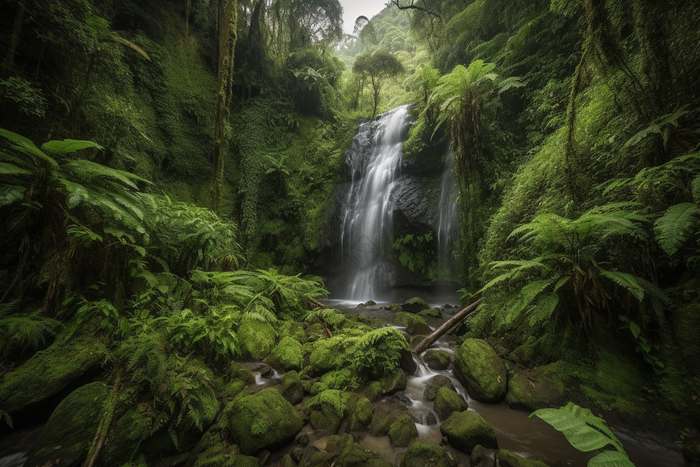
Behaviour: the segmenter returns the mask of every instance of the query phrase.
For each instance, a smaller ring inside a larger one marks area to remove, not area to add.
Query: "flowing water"
[[[445,157],[445,167],[441,177],[439,202],[438,207],[438,226],[437,230],[438,252],[438,277],[442,280],[452,280],[454,276],[453,255],[457,248],[457,244],[459,237],[457,204],[456,202],[457,194],[456,184],[453,173],[454,161],[454,156],[451,149]]]
[[[351,184],[344,204],[341,235],[342,266],[345,272],[343,296],[353,300],[362,301],[376,298],[393,283],[393,269],[387,258],[390,253],[393,227],[391,191],[399,169],[402,146],[409,123],[409,106],[403,106],[382,115],[373,121],[362,124],[347,155],[347,163],[351,172]]]

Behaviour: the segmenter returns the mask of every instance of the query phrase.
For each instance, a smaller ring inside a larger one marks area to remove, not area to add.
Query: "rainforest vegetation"
[[[371,403],[395,392],[416,369],[409,351],[431,332],[424,318],[436,314],[418,300],[387,305],[390,321],[338,311],[323,304],[339,266],[338,188],[352,179],[345,159],[360,124],[409,103],[412,121],[403,146],[402,170],[423,176],[427,194],[436,192],[446,157],[452,157],[460,229],[446,265],[437,259],[437,230],[398,217],[387,253],[419,290],[440,285],[460,290],[462,306],[481,299],[479,309],[454,329],[457,349],[450,364],[472,399],[530,411],[553,424],[579,423],[603,437],[590,445],[564,433],[581,450],[617,449],[598,453],[600,465],[631,465],[615,435],[599,420],[649,430],[690,465],[700,465],[700,85],[700,3],[689,0],[393,0],[375,17],[358,16],[352,34],[344,33],[341,3],[331,0],[0,0],[0,437],[47,422],[25,465],[118,466],[329,465],[458,465],[445,445],[471,455],[473,466],[491,446],[486,436],[475,447],[455,435],[476,416],[452,387],[432,395],[446,443],[420,443],[413,420],[405,414],[381,422]],[[326,449],[274,456],[306,426],[331,433]],[[394,462],[358,444],[366,430],[403,449]],[[284,375],[279,385],[256,392],[253,362],[262,362]],[[498,387],[482,388],[468,362],[486,360]],[[500,465],[544,466],[501,449]]]

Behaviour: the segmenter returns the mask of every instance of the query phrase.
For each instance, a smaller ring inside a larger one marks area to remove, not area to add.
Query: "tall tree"
[[[237,39],[237,0],[219,0],[220,22],[218,68],[218,81],[215,114],[215,126],[213,164],[213,173],[211,185],[212,204],[216,210],[219,206],[224,176],[224,161],[228,150],[230,135],[229,119],[232,88],[235,46]]]
[[[404,71],[403,65],[394,55],[382,49],[379,49],[372,53],[366,53],[358,56],[353,65],[353,72],[363,78],[368,78],[373,92],[373,102],[372,119],[376,114],[380,97],[381,90],[387,78],[398,75]]]

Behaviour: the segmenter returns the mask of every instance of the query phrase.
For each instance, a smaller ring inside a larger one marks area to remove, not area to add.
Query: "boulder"
[[[392,373],[389,373],[379,380],[382,388],[382,393],[388,395],[394,394],[399,391],[402,391],[406,389],[407,381],[407,377],[404,371],[400,368],[396,368]]]
[[[372,436],[383,436],[387,435],[391,426],[403,412],[402,407],[394,404],[384,404],[375,405],[374,411],[370,425],[369,431]]]
[[[284,372],[294,370],[298,371],[302,369],[304,362],[304,357],[302,345],[298,341],[291,337],[284,337],[272,351],[265,361],[271,365],[271,366]]]
[[[498,467],[497,461],[498,455],[498,450],[484,448],[483,446],[478,445],[475,446],[470,455],[470,467]]]
[[[413,313],[418,313],[424,310],[430,310],[429,304],[424,300],[418,297],[413,297],[401,304],[401,309],[406,312]]]
[[[414,421],[408,414],[404,413],[397,418],[391,425],[389,429],[388,434],[392,446],[397,447],[408,447],[412,441],[418,438],[418,432]]]
[[[493,403],[502,401],[506,397],[507,387],[507,374],[505,366],[501,359],[486,341],[481,339],[466,339],[457,351],[455,358],[455,374],[466,388],[470,396],[477,401]]]
[[[425,309],[421,311],[418,313],[420,316],[424,316],[438,318],[442,318],[442,316],[440,308],[428,308],[430,309]]]
[[[221,443],[218,443],[198,455],[194,463],[194,467],[208,467],[212,466],[223,467],[259,467],[260,463],[258,458],[241,454],[239,447],[235,445],[227,446]]]
[[[312,351],[309,358],[309,367],[303,371],[308,371],[313,375],[319,375],[334,370],[338,370],[346,367],[351,358],[351,356],[354,352],[356,344],[356,339],[343,336],[336,336],[331,338],[319,340],[314,343]]]
[[[393,322],[398,325],[406,326],[406,333],[413,335],[428,335],[433,331],[427,324],[424,318],[417,315],[405,312],[397,312],[393,318]]]
[[[294,408],[276,389],[268,388],[256,394],[235,399],[225,410],[228,417],[228,425],[233,442],[239,445],[244,455],[254,454],[264,449],[273,449],[280,446],[293,439],[303,426],[302,418]]]
[[[241,348],[241,352],[244,358],[251,358],[255,360],[261,360],[269,354],[274,347],[276,339],[276,332],[270,323],[263,321],[254,317],[249,314],[244,314],[237,332],[238,338]]]
[[[436,399],[437,393],[439,389],[444,387],[449,388],[453,391],[455,391],[455,388],[450,378],[442,375],[436,375],[431,378],[426,382],[424,391],[423,396],[423,401],[433,401]]]
[[[290,455],[291,454],[286,454],[278,463],[275,467],[297,467],[297,465],[292,459]]]
[[[372,407],[371,403],[367,398],[361,397],[356,403],[348,424],[347,431],[352,432],[363,430],[369,426],[372,420]]]
[[[456,462],[445,448],[436,444],[424,443],[419,441],[410,445],[401,462],[399,467],[423,467],[427,466],[434,467],[457,467]]]
[[[423,356],[423,360],[426,365],[433,370],[439,371],[448,369],[451,361],[451,355],[449,352],[442,350],[428,350]]]
[[[480,416],[474,412],[469,410],[465,411],[452,413],[440,426],[440,431],[447,439],[450,444],[457,449],[468,454],[471,453],[475,446],[479,445],[490,448],[498,448],[496,437],[493,428]]]
[[[382,388],[381,383],[377,381],[374,381],[358,390],[358,394],[369,399],[370,402],[374,402],[379,401],[382,397]]]
[[[338,390],[326,390],[309,400],[304,407],[304,411],[309,414],[309,419],[311,424],[314,429],[336,432],[346,412],[346,405],[351,393],[349,393]]]
[[[508,392],[506,398],[506,402],[509,407],[530,412],[541,408],[554,407],[558,407],[564,404],[566,392],[566,386],[559,376],[557,371],[558,365],[555,363],[537,369],[531,372],[515,372],[510,375],[508,382]]]
[[[61,465],[77,465],[86,455],[93,440],[102,417],[105,400],[109,397],[109,391],[103,383],[95,382],[81,387],[72,392],[59,404],[51,415],[39,438],[29,451],[26,466],[35,466],[54,465],[59,458]]]
[[[445,420],[454,412],[460,412],[468,409],[468,405],[464,398],[458,394],[454,390],[449,387],[440,387],[437,392],[434,404],[434,410],[437,414],[440,420]]]
[[[10,374],[4,377],[0,383],[0,409],[11,415],[30,405],[44,400],[56,394],[91,369],[97,367],[104,358],[103,352],[104,346],[95,336],[77,336],[66,342],[58,340],[45,350],[37,352],[27,361]]]
[[[532,459],[527,459],[520,456],[510,451],[502,449],[498,451],[498,467],[547,467],[547,465],[539,461]]]
[[[400,356],[399,365],[404,372],[408,375],[413,375],[417,370],[418,366],[413,357],[413,354],[409,350],[405,349],[401,349]]]
[[[296,371],[288,371],[283,377],[281,383],[277,388],[285,399],[291,404],[295,405],[301,402],[304,396],[304,391],[301,379]]]

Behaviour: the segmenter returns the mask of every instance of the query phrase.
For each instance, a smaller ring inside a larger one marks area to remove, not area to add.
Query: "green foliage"
[[[371,53],[365,53],[356,57],[352,70],[353,74],[357,75],[364,83],[368,78],[372,91],[373,102],[372,119],[376,115],[380,99],[380,94],[385,82],[388,78],[397,76],[405,71],[401,62],[391,53],[383,49],[378,49]]]
[[[602,467],[606,466],[625,467],[635,467],[629,459],[621,443],[608,427],[604,420],[592,414],[589,409],[584,409],[570,402],[566,406],[558,409],[541,409],[531,413],[530,418],[535,416],[545,421],[564,434],[573,447],[581,451],[586,452],[600,449],[610,445],[617,451],[605,451],[589,460],[588,467]]]
[[[360,374],[367,374],[371,377],[377,378],[394,371],[399,365],[402,351],[407,352],[409,349],[406,340],[402,334],[396,328],[390,327],[384,327],[370,332],[361,337],[358,341],[355,350],[352,364],[354,369]]]
[[[0,357],[6,357],[14,351],[24,352],[29,349],[36,350],[46,346],[47,340],[53,338],[63,326],[61,322],[41,315],[40,310],[29,313],[23,313],[18,309],[19,301],[15,300],[0,305],[0,343]]]
[[[431,280],[436,279],[436,243],[432,232],[429,232],[424,235],[418,235],[408,234],[401,238],[396,239],[393,244],[393,248],[398,255],[398,259],[402,266],[413,272],[422,274]]]

